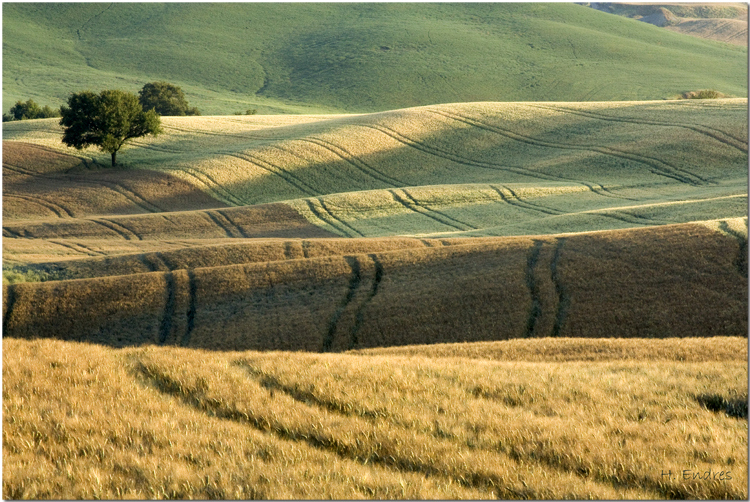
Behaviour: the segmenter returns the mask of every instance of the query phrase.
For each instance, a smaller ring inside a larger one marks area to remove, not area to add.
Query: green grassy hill
[[[733,96],[746,96],[747,49],[681,35],[643,23],[572,4],[165,4],[144,3],[34,4],[20,3],[3,5],[3,98],[5,111],[18,99],[30,99],[54,106],[62,104],[70,92],[117,87],[137,92],[146,82],[165,79],[183,87],[190,102],[207,114],[227,114],[253,107],[264,113],[335,112],[366,112],[437,103],[475,101],[572,101],[662,99],[690,90],[712,88]]]

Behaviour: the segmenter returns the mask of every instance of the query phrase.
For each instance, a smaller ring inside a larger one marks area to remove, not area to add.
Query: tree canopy
[[[155,136],[162,132],[159,115],[152,110],[144,112],[137,96],[131,93],[119,90],[105,90],[98,94],[88,91],[73,94],[69,97],[67,106],[62,106],[60,124],[65,127],[62,142],[79,150],[89,146],[98,146],[101,150],[111,154],[112,166],[116,166],[116,153],[128,140],[150,134]]]
[[[196,107],[189,107],[181,88],[163,81],[150,83],[145,84],[139,93],[139,99],[144,111],[153,110],[160,115],[165,116],[201,115]]]

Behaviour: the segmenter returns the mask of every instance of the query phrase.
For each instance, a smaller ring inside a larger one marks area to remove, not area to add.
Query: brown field
[[[5,285],[4,330],[7,336],[27,338],[49,337],[122,346],[151,343],[225,350],[286,350],[335,351],[368,347],[540,337],[600,337],[603,327],[611,337],[739,336],[747,332],[747,262],[739,240],[695,223],[660,227],[570,235],[441,240],[395,239],[320,239],[271,240],[117,256],[85,258],[44,264],[69,280]]]
[[[408,357],[394,355],[222,352],[155,346],[121,349],[52,340],[3,339],[3,498],[143,498],[454,499],[513,498],[544,499],[747,499],[747,400],[746,337],[672,340],[701,354],[687,361],[632,357],[622,362],[617,351],[590,352],[573,339],[546,339],[488,343],[466,360],[465,344],[447,347],[437,360],[428,348],[411,348]],[[619,342],[621,348],[640,346],[642,354],[665,351],[661,340],[640,340],[636,343]],[[552,349],[566,354],[565,362],[541,361],[539,355]],[[514,355],[497,361],[497,353]]]

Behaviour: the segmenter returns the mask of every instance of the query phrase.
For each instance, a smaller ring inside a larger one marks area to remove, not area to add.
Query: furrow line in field
[[[466,227],[464,230],[475,230],[478,228],[450,216],[440,211],[434,209],[426,205],[421,203],[414,197],[404,188],[402,188],[401,192],[408,197],[409,200],[415,205],[423,208],[432,213],[439,215],[447,220]]]
[[[361,283],[361,268],[359,262],[355,256],[343,256],[351,269],[351,276],[349,282],[347,291],[345,296],[334,313],[328,324],[327,332],[323,341],[322,352],[331,352],[335,337],[337,325],[340,318],[344,311],[351,302],[355,294]]]
[[[249,237],[242,227],[227,215],[224,211],[220,210],[215,210],[215,212],[226,220],[227,223],[236,229],[239,234],[241,238],[249,238]]]
[[[10,229],[11,228],[3,227],[3,236],[5,237],[18,238],[26,238],[19,233]]]
[[[343,225],[360,236],[364,237],[366,236],[351,225],[346,222],[342,219],[336,216],[326,205],[325,201],[322,197],[318,197],[318,201],[323,209],[330,217]]]
[[[135,236],[138,240],[142,240],[142,238],[129,229],[118,223],[105,219],[101,218],[99,219],[93,219],[87,220],[95,223],[100,225],[116,233],[120,236],[127,240],[133,240],[132,237]]]
[[[301,243],[302,253],[303,251],[303,256],[305,259],[309,258],[309,253],[308,248],[309,250],[310,242],[307,240],[303,240]]]
[[[89,256],[101,256],[101,253],[97,253],[83,246],[79,245],[75,243],[61,242],[57,240],[48,240],[48,241],[71,250],[77,253],[82,254]]]
[[[81,242],[76,242],[73,244],[85,250],[100,256],[105,256],[108,254],[103,252],[95,250],[90,247],[80,243]]]
[[[566,238],[562,237],[557,239],[553,257],[550,263],[550,268],[551,278],[554,285],[557,296],[557,307],[551,337],[559,337],[566,319],[570,304],[570,298],[564,284],[563,284],[558,270],[559,262],[562,251]]]
[[[589,188],[592,192],[598,195],[607,197],[614,198],[629,200],[637,200],[631,198],[619,195],[616,194],[609,189],[600,184],[597,184],[599,188],[595,188],[593,185],[586,182],[579,182]]]
[[[363,125],[360,127],[366,127],[380,132],[390,137],[400,143],[411,147],[430,155],[449,160],[456,163],[463,165],[517,174],[534,178],[555,181],[575,181],[577,180],[551,175],[545,174],[519,167],[512,167],[478,161],[459,156],[436,148],[409,138],[394,130],[378,124],[379,125]]]
[[[357,348],[359,344],[358,333],[364,321],[364,311],[367,306],[377,294],[381,282],[384,274],[384,270],[382,265],[375,254],[369,254],[368,257],[373,261],[375,268],[373,281],[371,289],[368,295],[360,305],[355,315],[355,322],[350,337],[349,350]]]
[[[165,282],[166,280],[165,291],[166,295],[164,313],[160,324],[158,344],[160,345],[164,345],[171,331],[173,317],[175,310],[175,298],[176,294],[175,289],[176,288],[174,276],[172,272],[167,272],[165,275]]]
[[[15,289],[15,285],[12,284],[7,286],[7,293],[6,300],[3,306],[3,332],[4,334],[9,332],[8,328],[9,320],[16,302],[17,297]]]
[[[165,266],[167,270],[172,271],[179,269],[180,267],[164,256],[162,252],[157,252],[152,255],[158,260]]]
[[[195,326],[195,318],[197,310],[197,304],[196,299],[197,289],[196,278],[193,269],[187,269],[188,281],[188,309],[186,313],[187,319],[187,323],[186,330],[182,337],[181,344],[184,347],[188,347],[190,343],[193,330]]]
[[[671,178],[686,184],[697,186],[707,183],[706,180],[684,169],[678,168],[659,159],[655,159],[609,147],[604,147],[593,145],[571,145],[541,140],[514,132],[497,126],[484,123],[474,119],[450,112],[438,110],[429,110],[430,112],[489,131],[519,142],[541,147],[568,150],[590,151],[623,159],[630,160],[649,166],[652,173]]]
[[[100,180],[96,180],[90,183],[92,184],[96,184],[107,187],[121,195],[132,202],[137,206],[145,211],[154,213],[159,212],[164,212],[165,210],[157,206],[135,192],[116,183]]]
[[[331,152],[357,169],[371,177],[377,180],[392,186],[397,187],[405,185],[401,181],[397,180],[374,168],[346,150],[339,146],[318,138],[311,137],[299,140],[315,144]]]
[[[218,216],[212,211],[205,211],[201,213],[217,226],[221,228],[225,233],[227,237],[231,238],[235,238],[234,234]]]
[[[738,241],[739,247],[739,252],[734,264],[739,272],[746,277],[748,276],[748,238],[744,235],[731,228],[726,221],[721,221],[719,224],[719,228],[726,233],[731,235]]]
[[[290,260],[293,259],[292,248],[293,250],[293,243],[290,241],[286,241],[284,244],[284,256],[286,260]]]
[[[418,205],[399,196],[395,189],[387,191],[393,195],[394,200],[408,209],[416,213],[420,214],[449,227],[461,231],[466,231],[468,228],[461,227],[439,218],[431,213],[429,210]]]
[[[164,129],[190,134],[209,136],[216,137],[229,137],[242,139],[259,140],[268,140],[274,138],[270,138],[258,136],[238,134],[225,132],[214,132],[205,130],[191,129],[184,129],[171,125],[169,126],[163,126]]]
[[[520,208],[552,215],[557,215],[562,214],[562,212],[548,208],[547,207],[535,204],[522,200],[517,194],[507,187],[502,187],[510,193],[510,197],[507,197],[500,188],[492,185],[487,185],[500,196],[503,202]]]
[[[208,192],[212,194],[221,201],[232,205],[241,206],[246,204],[208,175],[197,170],[182,166],[179,170],[197,180],[200,184],[204,186]]]
[[[146,266],[149,272],[156,272],[160,270],[158,266],[149,258],[148,254],[143,253],[143,254],[138,255],[138,260]]]
[[[323,215],[314,204],[313,200],[319,203],[319,199],[305,199],[305,201],[313,215],[325,224],[329,225],[335,229],[346,237],[352,237],[352,235],[347,231],[345,227],[339,225],[336,220],[332,218],[328,218]],[[303,245],[303,251],[306,252],[306,249]],[[325,210],[322,212],[325,213]]]
[[[41,197],[35,197],[16,194],[4,194],[3,196],[7,198],[14,198],[28,201],[43,207],[51,211],[60,218],[75,218],[72,212],[66,208],[58,204],[49,201]]]
[[[736,137],[722,130],[708,126],[702,125],[693,125],[652,120],[640,119],[629,117],[617,117],[595,112],[571,109],[566,107],[549,105],[532,104],[527,105],[535,108],[552,110],[606,121],[631,123],[669,127],[676,127],[689,129],[712,138],[731,147],[735,148],[746,153],[748,152],[746,140]],[[726,138],[719,137],[719,134],[725,136]]]
[[[288,171],[276,165],[250,154],[245,153],[241,154],[235,153],[226,154],[255,165],[281,178],[288,183],[307,196],[313,196],[320,195],[320,192],[316,190],[310,185]]]
[[[38,176],[42,176],[42,174],[34,171],[17,166],[4,162],[3,164],[3,168],[21,175],[36,177]]]
[[[533,336],[537,322],[542,313],[538,287],[534,275],[534,271],[536,267],[541,249],[543,245],[543,241],[535,240],[533,246],[529,251],[527,256],[526,281],[531,297],[531,304],[529,312],[524,337],[529,338]]]
[[[489,489],[500,498],[535,498],[528,493],[521,493],[504,484],[503,479],[498,475],[488,472],[455,472],[455,468],[446,465],[444,469],[439,469],[431,461],[423,461],[416,457],[410,457],[399,452],[398,457],[389,454],[389,450],[380,443],[374,448],[358,440],[354,442],[339,438],[325,430],[316,429],[303,425],[292,425],[274,415],[270,418],[252,409],[241,410],[226,404],[222,400],[205,396],[205,389],[198,386],[187,387],[157,366],[137,361],[134,366],[135,374],[159,392],[177,399],[186,405],[209,416],[248,425],[258,430],[271,433],[283,440],[308,444],[315,448],[329,452],[340,458],[364,464],[375,464],[398,471],[415,472],[421,475],[446,477],[464,486]],[[396,442],[392,432],[382,432],[389,445]],[[266,384],[265,389],[268,393],[273,394],[272,380],[265,380]]]

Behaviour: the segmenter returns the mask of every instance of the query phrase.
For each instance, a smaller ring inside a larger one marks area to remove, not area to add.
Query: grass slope
[[[321,499],[325,498],[454,499],[513,498],[546,499],[747,499],[747,346],[745,337],[678,341],[690,355],[689,361],[632,357],[625,362],[610,351],[592,355],[569,340],[529,340],[510,360],[490,360],[510,346],[502,341],[479,349],[472,360],[461,358],[465,344],[437,359],[416,348],[409,357],[368,355],[235,352],[220,353],[174,348],[143,347],[120,350],[71,342],[3,339],[3,498],[102,498]],[[564,363],[523,358],[546,347],[569,353]],[[662,353],[664,344],[641,339],[627,347]]]
[[[558,101],[662,99],[690,90],[713,88],[732,96],[746,96],[747,50],[657,29],[653,26],[572,4],[141,4],[5,4],[3,8],[3,99],[6,111],[15,100],[31,98],[53,106],[61,105],[71,92],[115,87],[137,92],[148,81],[167,80],[183,87],[190,102],[207,114],[227,114],[253,107],[264,113],[368,112],[427,104],[468,101]]]
[[[415,235],[431,237],[542,234],[624,228],[747,216],[747,99],[730,99],[707,102],[685,101],[592,103],[468,103],[421,107],[363,115],[164,118],[166,134],[156,139],[140,140],[122,154],[124,168],[155,171],[174,176],[230,206],[283,203],[326,232],[344,237]],[[41,164],[19,172],[17,163],[5,163],[11,184],[4,193],[16,197],[3,211],[14,220],[40,220],[34,223],[9,221],[6,230],[38,238],[87,237],[96,234],[94,218],[96,207],[83,209],[82,191],[49,173],[29,179],[29,169],[47,169],[38,154],[27,162]],[[160,213],[173,210],[160,199],[169,197],[172,190],[155,181],[153,188],[130,186],[157,214],[115,218],[145,240],[155,238],[154,231],[185,239],[191,223],[209,219],[205,212],[165,217]],[[24,149],[33,144],[68,154],[74,152],[60,143],[61,129],[54,119],[8,124],[3,132],[7,149]],[[89,165],[107,161],[98,153],[90,150],[79,153]],[[249,228],[231,229],[217,226],[218,235],[239,236]],[[76,180],[98,182],[100,174],[81,172]],[[99,209],[106,218],[114,212],[103,205]],[[142,206],[129,211],[147,213]]]

